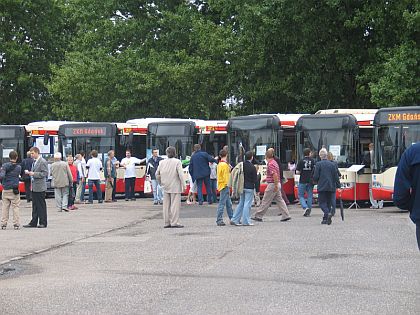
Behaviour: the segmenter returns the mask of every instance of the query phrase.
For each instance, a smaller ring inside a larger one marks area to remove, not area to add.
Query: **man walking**
[[[152,156],[149,160],[147,166],[147,175],[150,176],[152,187],[154,201],[154,205],[161,204],[163,203],[162,198],[162,190],[156,178],[156,172],[160,162],[164,159],[158,155],[158,151],[155,147],[152,151]]]
[[[10,151],[9,156],[10,162],[3,164],[0,170],[0,180],[3,186],[2,197],[2,201],[3,205],[2,208],[1,229],[6,229],[9,217],[9,212],[11,206],[13,210],[13,225],[15,229],[19,229],[20,227],[19,209],[20,203],[19,180],[19,176],[21,172],[21,166],[17,165],[17,161],[18,155],[16,151]]]
[[[184,228],[179,222],[179,213],[181,205],[181,194],[185,191],[186,187],[183,176],[182,164],[180,160],[175,158],[176,154],[176,151],[174,147],[170,146],[166,150],[167,159],[161,161],[156,172],[156,178],[161,186],[162,186],[164,191],[163,208],[164,228]]]
[[[239,203],[231,220],[231,225],[240,225],[241,218],[242,216],[242,225],[246,226],[250,226],[254,225],[250,221],[250,212],[253,200],[255,186],[258,181],[257,171],[255,167],[252,163],[253,157],[253,151],[248,151],[245,155],[245,162],[243,162],[244,182],[244,187],[243,191],[240,195]]]
[[[207,200],[208,204],[212,204],[212,193],[210,185],[210,171],[209,162],[217,162],[214,158],[210,156],[207,152],[201,151],[201,144],[195,144],[194,149],[195,153],[192,155],[189,166],[189,171],[193,180],[197,184],[197,189],[199,205],[203,205],[203,197],[202,188],[204,182],[207,194]]]
[[[97,194],[98,202],[98,203],[102,203],[103,201],[102,197],[102,193],[100,185],[100,173],[102,169],[102,163],[98,158],[98,153],[96,150],[92,150],[91,153],[91,159],[89,159],[86,165],[86,167],[88,171],[88,175],[87,180],[88,178],[89,196],[89,203],[93,205],[93,185],[95,185]]]
[[[46,181],[48,174],[48,164],[46,160],[40,155],[40,151],[38,147],[32,147],[30,150],[31,156],[34,160],[33,167],[32,165],[31,171],[24,172],[30,176],[31,176],[32,184],[32,220],[26,225],[23,227],[30,228],[47,228],[47,208],[45,200],[45,196],[47,188]]]
[[[393,198],[395,205],[402,209],[410,211],[410,217],[414,224],[416,224],[416,232],[418,247],[420,251],[420,143],[417,143],[410,146],[403,154],[398,165],[394,186],[394,194]]]
[[[336,193],[337,183],[339,183],[339,178],[336,166],[327,159],[328,155],[327,150],[323,148],[319,152],[319,156],[321,160],[316,163],[314,171],[313,178],[317,183],[317,187],[318,195],[319,205],[322,210],[324,214],[321,224],[325,224],[330,225],[332,222],[332,217],[333,215],[332,210],[333,198],[336,199]]]
[[[67,162],[62,161],[62,155],[59,151],[54,154],[54,161],[51,166],[52,185],[54,188],[54,193],[55,197],[56,205],[58,212],[62,212],[63,210],[67,212],[69,211],[68,207],[69,189],[73,181],[73,177],[69,166]]]
[[[263,217],[270,206],[273,200],[275,200],[278,208],[282,217],[280,221],[284,222],[290,220],[291,218],[286,204],[282,197],[281,190],[280,173],[278,164],[274,158],[274,150],[271,148],[266,151],[267,169],[267,173],[266,178],[267,186],[260,206],[252,219],[256,221],[263,221]]]
[[[124,169],[125,167],[125,173],[124,177],[125,181],[125,200],[128,201],[130,200],[135,201],[135,186],[136,174],[136,170],[135,166],[140,164],[146,161],[146,158],[142,159],[139,159],[135,157],[131,156],[131,152],[130,150],[126,150],[126,157],[122,159],[122,160],[120,164]]]
[[[116,169],[115,165],[112,160],[114,159],[115,154],[113,150],[108,151],[108,156],[105,162],[105,167],[104,174],[106,186],[105,189],[105,202],[107,203],[112,202],[114,186],[116,175]]]
[[[216,222],[217,226],[225,226],[223,219],[224,208],[226,205],[227,212],[230,221],[233,215],[232,204],[230,197],[230,189],[228,186],[230,175],[230,167],[227,161],[227,151],[222,149],[219,154],[221,159],[217,167],[217,189],[219,190],[220,196],[219,202],[217,210],[217,215]]]
[[[21,177],[24,183],[25,191],[25,196],[27,203],[31,202],[32,198],[31,193],[31,178],[27,173],[26,175],[25,171],[30,171],[34,162],[29,151],[27,153],[27,157],[21,161]]]
[[[315,160],[310,157],[311,151],[309,148],[305,148],[303,152],[304,154],[304,158],[298,162],[296,169],[296,174],[300,176],[298,187],[298,195],[300,203],[304,211],[303,217],[309,217],[311,212],[313,195],[313,185],[312,180],[313,172],[315,165]],[[306,192],[307,198],[304,197]]]

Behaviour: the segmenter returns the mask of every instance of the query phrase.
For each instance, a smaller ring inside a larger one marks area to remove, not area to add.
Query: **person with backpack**
[[[308,148],[303,149],[304,158],[299,161],[296,170],[296,174],[300,176],[298,187],[298,195],[300,203],[304,211],[303,216],[308,217],[310,216],[312,207],[313,191],[313,173],[315,165],[315,160],[310,157],[312,151]],[[306,193],[306,198],[304,197]]]
[[[13,225],[15,229],[20,229],[20,223],[19,211],[20,203],[19,178],[21,171],[21,166],[17,164],[18,155],[16,151],[10,151],[9,156],[10,162],[3,164],[0,170],[0,180],[3,186],[2,197],[2,201],[3,205],[2,208],[1,229],[6,229],[8,223],[10,206],[13,210]]]

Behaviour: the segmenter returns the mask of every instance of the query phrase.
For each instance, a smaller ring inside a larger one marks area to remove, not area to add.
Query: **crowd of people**
[[[86,162],[85,153],[81,152],[74,157],[69,155],[64,162],[61,153],[56,152],[49,171],[47,161],[41,156],[39,148],[33,147],[27,152],[27,156],[19,165],[17,151],[10,151],[9,156],[10,162],[4,163],[0,169],[0,180],[3,186],[1,229],[6,229],[9,218],[9,210],[13,209],[13,227],[18,230],[21,226],[19,212],[20,202],[19,181],[24,182],[27,202],[32,202],[32,220],[23,227],[32,228],[46,228],[48,224],[46,203],[47,179],[50,172],[58,212],[78,209],[74,204],[88,203],[92,205],[95,185],[98,203],[103,203],[100,181],[103,170],[105,179],[105,202],[115,202],[117,168],[125,168],[125,201],[134,200],[136,167],[147,160],[131,156],[131,151],[126,150],[126,156],[120,163],[116,158],[113,150],[109,151],[104,164],[99,158],[96,150],[90,151],[90,159]],[[190,188],[186,204],[195,203],[195,194],[197,194],[199,206],[204,204],[203,183],[206,189],[208,204],[217,203],[217,190],[220,195],[216,213],[216,226],[226,226],[223,219],[225,207],[228,215],[228,224],[236,226],[253,226],[251,220],[261,222],[271,204],[275,200],[282,223],[290,220],[287,197],[282,189],[282,179],[281,164],[272,147],[265,152],[266,168],[265,189],[262,200],[260,200],[259,188],[261,177],[252,151],[245,152],[244,162],[238,162],[234,168],[228,162],[228,149],[226,145],[215,158],[202,150],[200,144],[196,144],[188,167]],[[315,162],[311,149],[307,148],[303,150],[304,156],[297,164],[289,165],[300,177],[298,188],[298,196],[304,217],[310,217],[312,209],[313,195],[313,186],[317,184],[318,201],[323,214],[321,224],[331,225],[336,206],[336,190],[341,188],[339,169],[331,154],[323,147],[318,153],[319,161]],[[152,182],[153,204],[163,206],[164,228],[182,228],[179,219],[182,193],[187,190],[181,161],[176,158],[176,149],[171,146],[166,149],[166,159],[161,158],[157,149],[152,149],[152,157],[147,161],[146,177]],[[394,202],[402,208],[411,210],[418,204],[418,179],[417,172],[419,145],[414,145],[402,156],[396,179]],[[411,217],[417,225],[417,235],[420,250],[420,228],[417,211],[411,211]],[[373,145],[369,145],[370,152],[363,163],[370,167]],[[88,201],[84,201],[86,180],[89,188]],[[373,209],[383,204],[371,199]],[[232,198],[239,199],[238,205],[233,209]],[[254,204],[257,210],[251,216],[251,208]]]

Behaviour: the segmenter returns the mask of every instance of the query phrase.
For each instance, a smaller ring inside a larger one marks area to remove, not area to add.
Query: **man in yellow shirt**
[[[216,222],[217,226],[224,226],[226,225],[223,220],[224,207],[226,206],[227,211],[229,219],[231,219],[233,215],[232,203],[230,197],[230,189],[228,186],[230,175],[230,166],[227,162],[227,151],[223,149],[219,152],[220,159],[219,163],[217,167],[217,187],[220,194],[219,202],[217,210],[217,217]]]

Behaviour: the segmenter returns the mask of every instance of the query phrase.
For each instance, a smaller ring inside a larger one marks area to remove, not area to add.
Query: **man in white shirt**
[[[131,152],[130,150],[126,150],[126,157],[121,161],[120,166],[125,169],[125,173],[124,177],[125,181],[125,200],[127,201],[131,200],[135,201],[135,189],[136,171],[135,166],[140,164],[146,161],[146,158],[142,159],[140,159],[131,156]]]
[[[102,196],[102,192],[100,186],[100,173],[102,169],[102,163],[98,158],[98,153],[96,150],[92,150],[91,153],[91,159],[89,159],[86,165],[87,171],[88,169],[88,173],[87,180],[88,178],[89,196],[89,201],[88,203],[92,204],[93,202],[93,185],[97,186],[96,187],[97,194],[98,198],[98,203],[102,203],[103,201]]]

